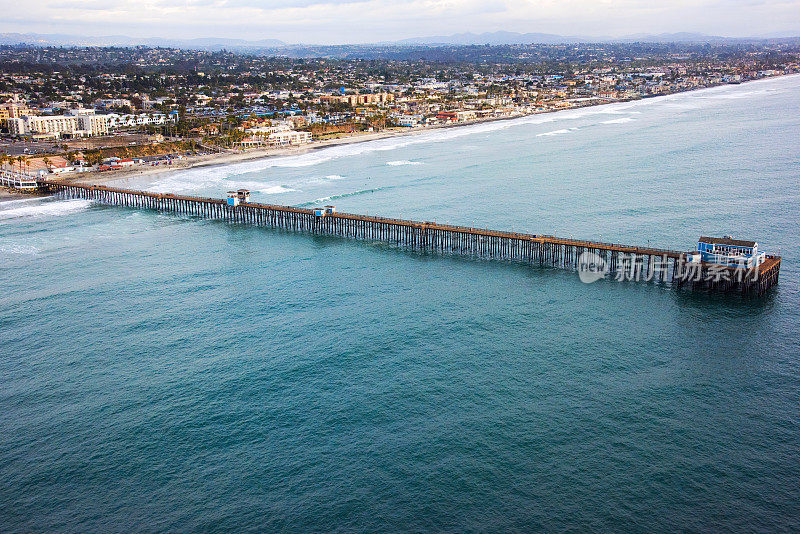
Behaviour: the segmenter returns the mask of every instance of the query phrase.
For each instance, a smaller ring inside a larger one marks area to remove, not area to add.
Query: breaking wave
[[[606,121],[602,121],[601,124],[622,124],[635,121],[636,120],[630,117],[623,117],[621,118],[608,120]]]
[[[570,128],[555,130],[538,134],[536,134],[536,137],[551,136],[567,134],[568,133],[579,130],[578,126]]]
[[[4,209],[0,204],[0,220],[11,219],[25,217],[55,217],[65,215],[86,209],[92,204],[92,201],[79,199],[71,200],[45,200],[35,199],[41,201],[33,205],[28,205],[20,207],[13,207],[10,209]],[[11,204],[17,201],[11,201],[2,204]]]
[[[421,162],[406,160],[394,160],[396,161],[392,161],[386,162],[386,165],[393,166],[418,165],[420,165],[423,163]]]
[[[219,169],[206,169],[204,173],[195,172],[191,174],[187,171],[167,176],[151,184],[147,191],[158,192],[188,192],[206,189],[212,189],[222,191],[244,188],[254,192],[266,194],[280,194],[298,190],[287,185],[270,182],[263,182],[231,179],[220,175]]]
[[[13,243],[0,243],[0,255],[7,255],[11,254],[22,255],[35,255],[39,253],[39,249],[31,245],[17,243],[11,242]]]
[[[359,190],[351,192],[319,198],[312,201],[297,204],[296,207],[304,207],[317,205],[321,203],[339,199],[373,193],[395,188],[398,186],[387,186],[385,187],[381,187]]]

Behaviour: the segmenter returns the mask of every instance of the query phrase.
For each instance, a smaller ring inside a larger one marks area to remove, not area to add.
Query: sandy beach
[[[0,187],[0,202],[4,202],[22,199],[23,198],[28,198],[32,196],[30,193],[24,193],[16,191],[10,191],[6,188]]]
[[[112,171],[92,171],[76,174],[66,174],[58,178],[66,181],[84,184],[103,184],[140,178],[149,178],[160,174],[200,167],[224,165],[273,157],[300,155],[316,150],[337,146],[405,136],[418,135],[435,130],[457,128],[484,123],[517,119],[528,115],[517,114],[505,117],[479,119],[451,124],[399,129],[389,129],[379,132],[371,132],[356,134],[328,140],[318,141],[305,145],[277,148],[254,148],[237,151],[229,151],[199,156],[186,156],[181,159],[174,159],[172,165],[140,166]]]

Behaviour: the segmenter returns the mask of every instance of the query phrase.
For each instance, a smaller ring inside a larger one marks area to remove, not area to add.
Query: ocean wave
[[[324,202],[366,194],[368,194],[386,190],[395,188],[398,186],[388,186],[384,187],[380,187],[360,190],[319,198],[312,201],[297,204],[296,207],[314,206]]]
[[[393,161],[386,162],[386,165],[393,166],[418,165],[420,165],[423,163],[421,162],[406,160],[395,160]]]
[[[573,128],[560,129],[542,133],[536,135],[536,137],[549,136],[561,135],[576,131],[580,129],[577,127],[571,127]]]
[[[623,117],[621,118],[608,120],[606,121],[602,121],[601,124],[622,124],[635,121],[636,120],[630,117]]]
[[[196,191],[206,189],[213,189],[221,192],[239,189],[248,189],[252,192],[267,194],[277,194],[298,191],[290,185],[248,180],[238,180],[219,174],[219,169],[200,174],[188,175],[181,173],[167,176],[151,185],[147,190],[154,192],[179,192]]]
[[[0,202],[0,208],[4,208],[8,206],[14,206],[22,204],[27,204],[41,202],[46,199],[51,199],[54,197],[50,196],[51,197],[29,197],[11,200],[8,200]]]
[[[55,217],[69,214],[86,209],[92,204],[92,201],[76,199],[74,200],[42,201],[36,205],[5,209],[0,206],[0,220],[11,219],[25,217]]]
[[[279,194],[298,191],[299,190],[283,185],[274,186],[263,188],[258,189],[255,191],[265,194]]]
[[[16,254],[17,255],[35,255],[39,253],[39,249],[31,245],[13,242],[9,243],[4,243],[0,242],[0,255]]]

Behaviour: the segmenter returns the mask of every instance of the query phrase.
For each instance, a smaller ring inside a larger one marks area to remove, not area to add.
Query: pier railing
[[[429,252],[496,259],[580,270],[587,263],[620,280],[643,280],[667,283],[677,286],[761,294],[777,283],[781,258],[770,255],[762,265],[748,270],[690,261],[687,253],[669,249],[557,237],[552,235],[501,231],[491,229],[337,212],[317,216],[314,209],[250,202],[243,202],[231,207],[224,199],[130,190],[97,185],[84,185],[52,180],[39,180],[40,187],[71,197],[90,199],[107,204],[172,212],[207,218],[355,239],[381,241],[390,245]]]

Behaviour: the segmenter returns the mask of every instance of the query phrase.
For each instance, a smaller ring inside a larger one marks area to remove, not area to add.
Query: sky
[[[279,39],[288,43],[333,44],[376,42],[466,32],[480,33],[498,31],[535,32],[574,36],[617,37],[641,33],[695,32],[732,37],[800,35],[800,0],[29,0],[0,0],[0,32],[83,35],[90,36],[120,35],[185,39],[199,37],[257,39]]]

